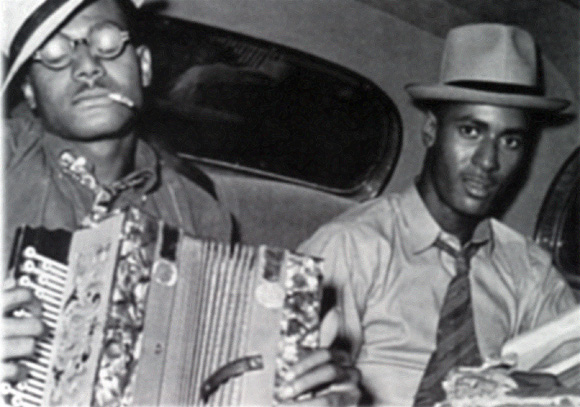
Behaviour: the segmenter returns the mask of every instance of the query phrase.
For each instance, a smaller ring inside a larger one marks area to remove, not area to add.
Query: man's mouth
[[[495,189],[496,183],[492,180],[486,177],[468,175],[463,177],[463,183],[466,190],[469,195],[475,198],[480,199],[484,199],[489,197]]]
[[[107,104],[111,104],[112,102],[108,95],[110,91],[101,87],[96,89],[90,89],[82,91],[78,93],[73,97],[72,102],[73,105],[92,106]]]

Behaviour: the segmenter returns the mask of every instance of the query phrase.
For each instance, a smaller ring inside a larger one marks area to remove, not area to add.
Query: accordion
[[[318,346],[322,260],[267,246],[234,245],[192,237],[132,208],[107,218],[94,227],[73,232],[24,227],[18,233],[12,257],[17,285],[31,287],[42,304],[42,319],[49,331],[36,345],[34,357],[26,361],[27,379],[15,384],[2,383],[2,393],[7,404],[17,406],[245,405],[270,405],[276,402],[276,391],[284,382],[288,368],[306,352]],[[24,318],[29,310],[18,310]]]

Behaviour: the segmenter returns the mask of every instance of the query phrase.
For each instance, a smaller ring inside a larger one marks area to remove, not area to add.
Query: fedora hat
[[[1,93],[3,94],[20,69],[34,53],[54,31],[83,4],[88,0],[9,0],[4,2],[4,35],[2,45],[2,52],[7,62],[6,75],[3,81]],[[139,8],[145,0],[131,0]]]
[[[556,112],[568,106],[570,102],[563,99],[545,97],[541,80],[539,56],[535,42],[529,33],[517,27],[498,24],[473,24],[457,27],[450,31],[445,42],[440,71],[440,81],[435,84],[408,84],[405,88],[412,98],[418,101],[449,101],[479,103]]]

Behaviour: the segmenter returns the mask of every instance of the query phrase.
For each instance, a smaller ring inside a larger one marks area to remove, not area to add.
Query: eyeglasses
[[[110,60],[119,56],[123,51],[130,37],[128,31],[121,30],[118,26],[110,22],[105,22],[92,27],[86,38],[73,39],[62,33],[58,33],[46,42],[43,47],[36,51],[32,59],[40,62],[49,69],[55,70],[59,70],[63,69],[71,64],[74,52],[78,44],[82,43],[87,46],[91,55],[103,59]]]

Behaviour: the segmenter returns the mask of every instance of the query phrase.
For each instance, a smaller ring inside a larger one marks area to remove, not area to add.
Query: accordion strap
[[[177,155],[170,153],[160,148],[155,151],[161,156],[162,161],[178,173],[197,185],[210,195],[217,201],[220,201],[213,180],[204,172],[192,163]]]
[[[221,367],[212,374],[202,383],[201,394],[203,400],[206,404],[210,395],[221,385],[233,377],[238,376],[248,371],[259,370],[263,369],[264,365],[263,360],[261,355],[250,356],[241,358],[228,363]]]

